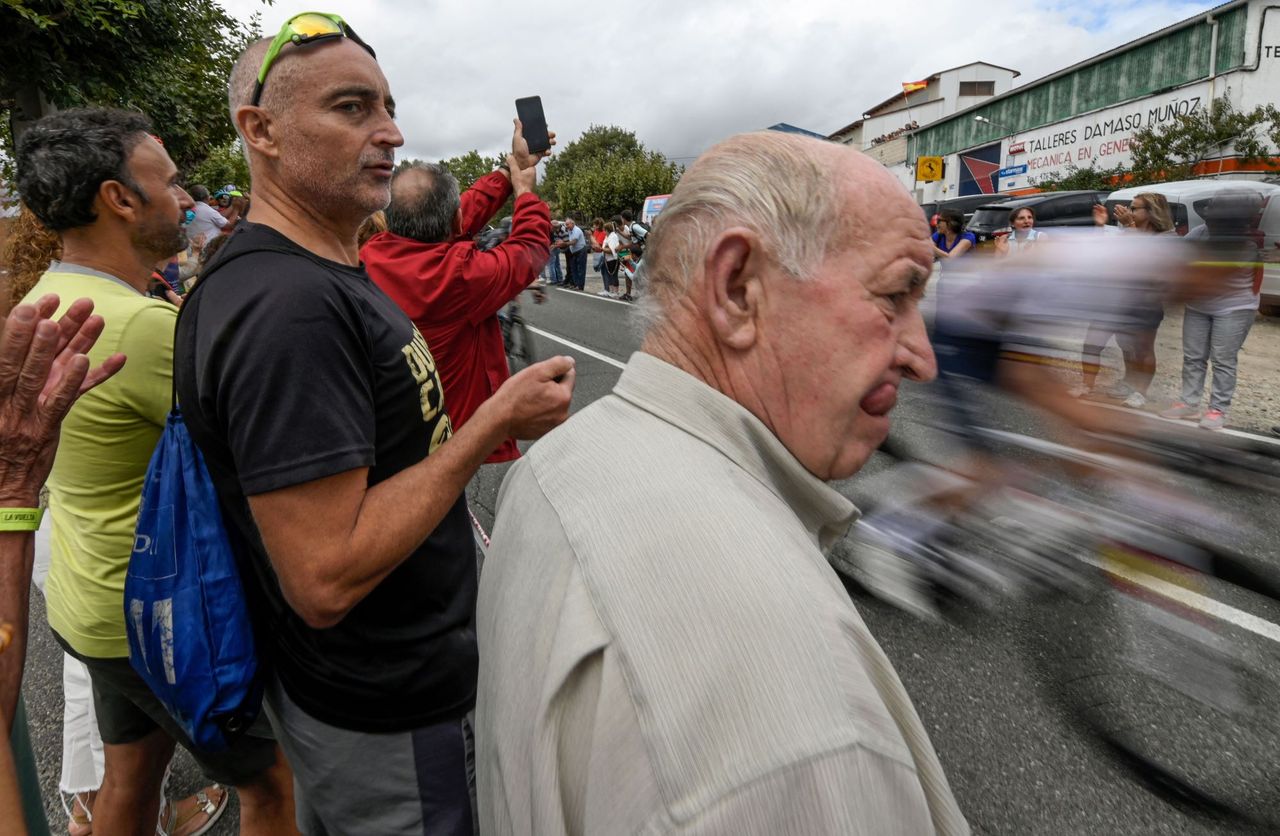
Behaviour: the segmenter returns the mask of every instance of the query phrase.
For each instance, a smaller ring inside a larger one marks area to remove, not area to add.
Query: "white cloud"
[[[271,35],[289,14],[318,8],[340,14],[375,48],[398,103],[398,119],[407,142],[399,155],[438,160],[474,149],[495,154],[507,146],[515,97],[541,95],[550,126],[563,146],[592,124],[616,124],[634,131],[643,143],[685,163],[723,136],[784,121],[825,134],[838,129],[899,90],[898,83],[978,59],[1021,71],[1023,84],[1214,6],[1213,2],[1122,0],[1065,3],[1060,0],[990,0],[982,5],[934,0],[870,4],[817,0],[651,0],[619,4],[591,3],[542,5],[501,0],[465,3],[454,0],[379,0],[326,4],[308,0],[279,0],[269,7],[256,0],[219,0],[233,16],[247,21],[252,12],[261,10],[264,32]]]

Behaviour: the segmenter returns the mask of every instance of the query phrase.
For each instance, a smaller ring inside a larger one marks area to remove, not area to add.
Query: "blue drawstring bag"
[[[250,615],[234,552],[225,527],[215,485],[177,407],[175,383],[174,404],[146,473],[134,544],[125,583],[124,605],[131,664],[199,750],[220,752],[253,723],[261,710],[263,683]],[[208,266],[188,298],[188,302],[218,268],[258,248],[218,259]]]
[[[224,751],[235,737],[251,725],[260,711],[263,689],[247,603],[215,489],[200,452],[190,436],[178,408],[173,410],[147,470],[132,554],[125,583],[125,614],[132,665],[196,746],[208,752]]]

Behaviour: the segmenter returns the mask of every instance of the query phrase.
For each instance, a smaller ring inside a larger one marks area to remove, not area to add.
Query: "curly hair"
[[[21,212],[11,225],[0,254],[0,272],[7,272],[7,287],[10,306],[16,305],[25,297],[53,261],[61,258],[62,248],[60,236],[43,225],[31,210],[23,204]]]
[[[17,188],[23,200],[45,226],[56,232],[90,225],[96,218],[92,203],[103,181],[115,180],[124,184],[146,202],[148,197],[129,176],[125,162],[135,146],[152,131],[150,121],[140,113],[116,109],[88,108],[56,112],[35,122],[19,137],[16,150]]]

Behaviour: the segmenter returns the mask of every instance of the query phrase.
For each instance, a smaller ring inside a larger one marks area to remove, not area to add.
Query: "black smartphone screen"
[[[515,100],[517,115],[522,125],[523,135],[531,153],[539,153],[549,150],[550,144],[547,125],[540,97],[534,96]]]

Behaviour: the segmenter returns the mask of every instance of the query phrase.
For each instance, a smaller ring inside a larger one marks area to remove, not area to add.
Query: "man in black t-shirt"
[[[395,148],[402,144],[386,79],[367,47],[347,29],[344,36],[285,45],[254,92],[269,42],[253,43],[238,60],[231,77],[232,116],[250,157],[255,202],[185,306],[175,342],[175,380],[186,421],[215,481],[233,540],[241,543],[241,566],[263,652],[274,675],[267,691],[267,712],[296,775],[298,824],[303,833],[471,833],[469,712],[474,706],[477,665],[473,619],[477,566],[463,488],[485,458],[505,437],[535,438],[565,420],[573,384],[572,359],[556,357],[514,376],[454,435],[431,350],[408,318],[372,283],[358,260],[357,230],[368,214],[387,205]],[[525,146],[513,156],[522,169],[537,163]]]

